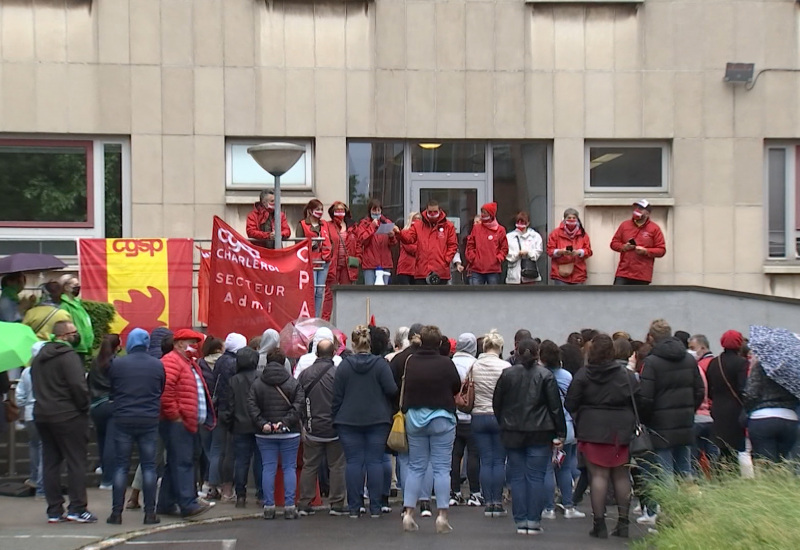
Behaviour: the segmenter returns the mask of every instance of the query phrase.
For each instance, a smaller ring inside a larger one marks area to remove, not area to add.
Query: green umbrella
[[[21,323],[0,322],[0,372],[2,372],[26,365],[30,361],[32,354],[32,345],[38,341],[38,339],[30,327]]]

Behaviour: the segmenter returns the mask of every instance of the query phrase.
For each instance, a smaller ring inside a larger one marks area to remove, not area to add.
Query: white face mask
[[[696,359],[698,358],[698,355],[696,351],[691,349],[687,351],[689,355]]]
[[[187,346],[186,351],[187,355],[190,354],[195,354],[197,353],[197,349],[193,346]]]

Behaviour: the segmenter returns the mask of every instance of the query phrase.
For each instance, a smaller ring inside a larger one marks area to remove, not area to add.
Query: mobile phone
[[[572,245],[568,245],[566,248],[567,251],[569,252],[573,252],[573,247]]]
[[[636,246],[637,243],[636,242],[634,239],[630,239],[628,242],[628,244],[630,244],[634,246]]]

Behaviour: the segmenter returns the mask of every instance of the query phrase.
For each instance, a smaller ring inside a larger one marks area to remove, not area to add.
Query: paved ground
[[[466,548],[491,548],[501,544],[506,550],[538,548],[550,550],[586,550],[624,548],[626,542],[613,537],[607,541],[599,541],[588,536],[591,525],[590,519],[544,521],[545,533],[537,537],[516,535],[511,518],[495,519],[484,518],[481,509],[461,507],[452,509],[451,520],[454,530],[450,535],[435,535],[433,519],[419,519],[420,529],[419,533],[403,533],[398,511],[375,520],[365,516],[357,520],[344,517],[331,517],[323,512],[296,521],[251,519],[260,511],[254,504],[244,509],[236,509],[232,504],[218,504],[196,522],[185,523],[178,519],[162,517],[161,531],[149,534],[144,531],[140,511],[125,511],[122,526],[107,525],[105,519],[110,511],[111,491],[89,490],[90,509],[101,518],[99,523],[91,525],[64,524],[50,525],[46,523],[44,502],[28,498],[0,497],[0,550],[49,550],[98,549],[110,547],[112,541],[125,550],[238,550],[262,547],[268,540],[279,540],[283,550],[323,548],[327,550],[350,550],[355,547],[391,550],[408,550],[436,546],[437,550],[462,550]],[[645,533],[633,523],[631,535],[637,538]],[[140,536],[125,540],[131,532],[138,532]]]

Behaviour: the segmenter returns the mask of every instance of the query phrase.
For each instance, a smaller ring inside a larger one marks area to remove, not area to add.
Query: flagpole
[[[370,319],[370,299],[371,298],[367,297],[366,302],[366,320],[364,324],[369,325]]]

